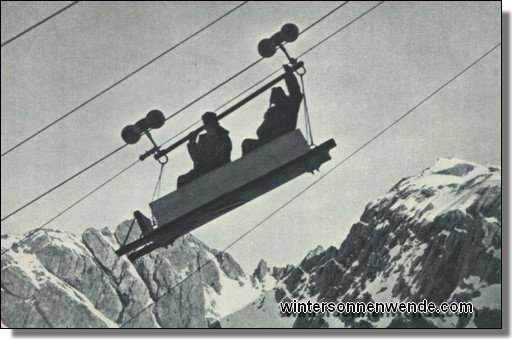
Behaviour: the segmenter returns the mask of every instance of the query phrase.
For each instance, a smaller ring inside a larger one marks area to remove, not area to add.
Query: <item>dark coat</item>
[[[292,131],[296,128],[299,110],[303,95],[300,91],[300,88],[298,82],[293,73],[287,73],[285,80],[289,94],[282,103],[269,107],[264,116],[264,120],[257,131],[258,138],[263,142],[267,142],[275,138]]]
[[[194,171],[203,174],[223,165],[230,162],[230,157],[232,149],[232,144],[227,130],[220,126],[218,126],[214,132],[205,133],[200,135],[197,143],[192,139],[187,145],[189,153],[194,163]]]

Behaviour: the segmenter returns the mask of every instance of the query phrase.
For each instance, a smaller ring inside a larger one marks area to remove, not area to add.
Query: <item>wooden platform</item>
[[[157,228],[142,238],[120,248],[116,253],[120,255],[130,253],[129,258],[133,260],[142,256],[159,247],[166,246],[178,238],[200,226],[252,200],[289,181],[304,173],[319,169],[322,164],[330,159],[329,150],[336,146],[335,141],[331,139],[311,150],[299,130],[295,130],[263,146],[243,157],[221,167],[201,177],[173,192],[151,203],[150,207],[157,222]]]

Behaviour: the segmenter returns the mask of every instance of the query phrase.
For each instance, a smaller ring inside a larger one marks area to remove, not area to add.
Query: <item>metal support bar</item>
[[[217,116],[219,121],[247,103],[267,90],[285,78],[286,74],[282,74],[273,80],[263,86],[243,99]],[[158,159],[164,156],[181,145],[187,142],[189,138],[187,136],[182,138],[173,144],[166,148],[162,150],[157,152],[154,157]],[[304,66],[302,60],[293,64],[291,69],[296,70]],[[155,153],[155,149],[152,149],[140,156],[140,160],[143,160],[153,153]],[[195,130],[196,134],[204,130],[203,125]]]
[[[287,58],[293,66],[294,65],[297,63],[296,59],[291,58],[284,46],[283,44],[279,44],[278,47],[279,48],[283,51]]]
[[[154,148],[158,149],[159,148],[158,146],[152,137],[149,131],[145,131],[146,136],[148,137],[152,144],[153,144]]]

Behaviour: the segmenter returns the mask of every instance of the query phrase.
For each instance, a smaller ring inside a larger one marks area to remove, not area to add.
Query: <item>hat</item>
[[[202,115],[203,124],[204,123],[212,122],[214,123],[218,123],[218,121],[217,114],[213,112],[207,112]]]

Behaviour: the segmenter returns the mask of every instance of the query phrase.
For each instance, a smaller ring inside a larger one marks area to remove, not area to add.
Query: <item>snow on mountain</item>
[[[284,316],[280,313],[278,308],[274,290],[271,289],[263,291],[257,299],[240,310],[225,317],[220,321],[223,328],[291,328],[295,320],[293,317]]]
[[[42,327],[218,327],[221,318],[240,309],[259,297],[261,291],[253,286],[253,282],[230,255],[211,249],[190,234],[176,241],[174,245],[160,249],[131,263],[126,257],[118,257],[114,252],[128,235],[130,241],[141,236],[136,226],[128,233],[132,221],[127,221],[120,224],[114,233],[106,228],[102,230],[90,229],[84,232],[81,239],[69,233],[51,230],[41,230],[2,256],[2,285],[1,292],[2,326],[17,328]],[[2,252],[21,238],[2,235]]]
[[[44,231],[36,234],[30,239],[30,243],[24,242],[2,257],[2,300],[1,304],[2,312],[2,322],[9,327],[79,327],[84,323],[94,327],[108,327],[116,325],[114,320],[118,305],[115,301],[116,294],[113,288],[109,285],[104,284],[105,278],[93,262],[92,254],[71,235],[56,231]],[[54,253],[61,253],[57,257]]]
[[[246,276],[240,268],[241,274],[234,279],[230,278],[227,274],[220,274],[218,283],[221,288],[218,290],[211,286],[205,286],[205,308],[207,311],[207,316],[218,319],[222,318],[229,314],[236,312],[259,297],[261,291],[253,287],[250,278]],[[214,252],[207,252],[207,258],[213,262],[216,262]]]
[[[343,327],[501,327],[501,169],[450,158],[441,159],[418,175],[403,179],[387,193],[367,205],[359,221],[353,225],[340,247],[315,248],[297,265],[273,268],[262,259],[252,274],[247,275],[230,255],[210,248],[190,234],[181,238],[171,246],[159,249],[133,262],[114,253],[125,240],[132,241],[141,237],[137,225],[130,233],[131,219],[122,223],[113,232],[108,229],[87,229],[80,238],[66,232],[42,230],[15,246],[21,237],[2,235],[2,251],[14,245],[13,249],[1,256],[1,326],[18,328],[35,327]],[[467,317],[429,317],[391,316],[342,317],[322,315],[289,317],[279,314],[279,301],[363,301],[367,302],[420,301],[424,298],[432,302],[471,301],[477,309],[477,314]]]
[[[383,201],[397,200],[389,207],[391,211],[401,211],[417,218],[418,222],[425,221],[432,222],[434,218],[447,212],[457,210],[465,212],[467,208],[473,205],[475,201],[487,197],[482,194],[482,190],[486,188],[493,189],[497,187],[501,190],[501,171],[499,167],[487,167],[473,163],[467,162],[457,158],[441,158],[433,166],[423,171],[420,175],[404,179],[395,186],[390,192],[373,202],[379,204]]]
[[[418,175],[403,179],[387,193],[367,205],[359,221],[353,225],[348,235],[339,248],[331,247],[326,250],[318,247],[310,252],[298,265],[276,270],[277,281],[273,292],[274,298],[265,298],[268,308],[275,301],[273,309],[278,309],[278,301],[318,301],[335,302],[362,301],[366,302],[419,301],[426,299],[436,303],[458,301],[471,301],[478,311],[470,317],[431,317],[391,316],[387,315],[366,317],[320,315],[296,317],[293,327],[501,327],[501,169],[497,167],[488,167],[455,158],[441,159]],[[246,327],[251,316],[248,310],[244,309],[241,316],[234,314],[228,318],[232,327]],[[252,307],[253,317],[263,319],[261,308]]]

